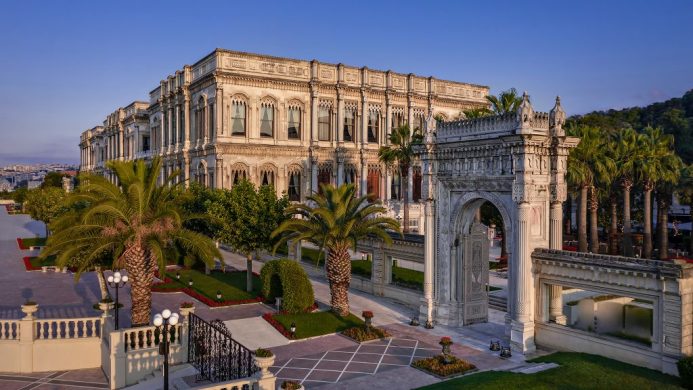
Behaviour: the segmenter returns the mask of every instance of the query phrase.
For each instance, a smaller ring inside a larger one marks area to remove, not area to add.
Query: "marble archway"
[[[534,351],[534,325],[535,297],[533,276],[531,270],[531,253],[537,247],[561,248],[562,203],[565,199],[566,189],[564,178],[568,151],[580,141],[575,138],[566,136],[563,127],[565,115],[558,98],[550,113],[535,112],[526,93],[516,113],[450,122],[435,121],[430,115],[426,123],[425,142],[416,149],[423,165],[426,214],[424,302],[421,309],[422,320],[430,326],[437,323],[462,327],[469,317],[465,315],[465,302],[458,302],[459,295],[452,291],[465,291],[465,280],[453,277],[449,271],[456,261],[455,245],[463,235],[473,234],[472,215],[481,203],[488,200],[501,212],[507,231],[509,258],[509,308],[506,320],[506,330],[513,349],[525,353]]]

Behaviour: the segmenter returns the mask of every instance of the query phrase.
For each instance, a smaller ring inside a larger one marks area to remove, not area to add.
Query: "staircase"
[[[507,297],[500,296],[494,295],[489,295],[488,300],[489,298],[489,308],[505,312],[507,312]]]

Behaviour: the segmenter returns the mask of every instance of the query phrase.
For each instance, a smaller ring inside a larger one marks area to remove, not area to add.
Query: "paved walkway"
[[[108,385],[104,376],[100,368],[92,369],[70,371],[50,372],[27,374],[0,374],[0,389],[7,390],[67,390],[108,389]]]

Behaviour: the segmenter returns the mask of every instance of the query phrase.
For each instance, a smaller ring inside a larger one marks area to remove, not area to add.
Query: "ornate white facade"
[[[81,170],[104,172],[103,162],[113,159],[126,160],[160,155],[164,160],[163,176],[180,169],[183,180],[197,181],[216,188],[230,188],[237,179],[245,177],[257,184],[273,184],[279,193],[286,192],[292,200],[303,200],[310,192],[318,190],[318,183],[356,183],[362,194],[371,194],[389,203],[394,215],[399,215],[399,195],[398,178],[378,161],[377,148],[386,144],[392,128],[404,123],[423,130],[425,118],[430,114],[447,119],[458,118],[464,109],[486,106],[487,87],[407,74],[312,61],[305,61],[217,49],[191,66],[186,66],[169,76],[150,92],[149,103],[135,102],[109,115],[102,126],[82,132],[81,143]],[[423,224],[422,206],[418,202],[421,191],[421,167],[415,163],[409,175],[413,231],[420,231]]]

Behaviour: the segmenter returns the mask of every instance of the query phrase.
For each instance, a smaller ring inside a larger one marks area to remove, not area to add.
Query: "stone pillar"
[[[338,148],[336,152],[337,166],[337,180],[336,187],[341,186],[344,182],[344,151],[339,148]]]
[[[530,217],[531,205],[523,200],[518,206],[517,211],[518,218],[517,225],[517,232],[514,240],[516,249],[515,254],[515,276],[516,284],[515,292],[513,297],[514,305],[511,322],[511,347],[515,350],[525,354],[534,352],[536,348],[534,341],[534,325],[532,317],[534,290],[531,266],[530,239]]]
[[[425,316],[422,320],[425,324],[426,328],[433,328],[433,297],[434,267],[435,241],[436,238],[435,231],[435,205],[433,200],[430,199],[425,202],[425,228],[428,234],[425,235],[424,250],[424,292]]]
[[[311,165],[311,192],[313,193],[317,193],[318,191],[318,163],[317,156],[312,156],[310,157]]]
[[[167,125],[168,141],[169,141],[167,146],[173,145],[175,144],[174,139],[175,133],[174,135],[173,122],[173,106],[169,104],[168,111],[167,120],[166,127]]]
[[[341,92],[338,89],[337,96],[337,122],[335,127],[336,129],[336,139],[338,146],[342,146],[344,141],[343,136],[344,132],[343,128],[344,124],[345,111],[345,107]]]
[[[188,149],[190,146],[191,136],[190,115],[191,117],[190,110],[190,100],[188,95],[186,92],[184,99],[184,128],[185,132],[184,137],[184,149]],[[190,178],[189,177],[186,173],[186,178]]]
[[[366,159],[365,154],[362,149],[360,162],[361,164],[361,171],[359,195],[362,196],[366,196],[368,193],[367,183],[368,177],[368,168]]]
[[[549,245],[550,249],[562,250],[562,203],[558,201],[552,201],[550,208],[550,228]],[[562,286],[558,285],[549,285],[549,320],[558,324],[565,325],[567,321],[566,317],[563,313]]]
[[[176,125],[174,129],[175,136],[175,140],[174,144],[180,147],[180,143],[181,135],[180,137],[181,125],[181,120],[180,122],[181,114],[181,108],[179,104],[176,104],[175,109],[175,121]]]
[[[317,91],[316,87],[311,82],[311,123],[310,121],[311,137],[310,139],[311,145],[318,142],[318,111],[319,110],[318,103]]]
[[[362,149],[368,142],[368,129],[367,131],[368,123],[368,101],[367,97],[363,91],[362,92],[361,127],[360,131],[361,143]]]
[[[20,373],[29,373],[33,372],[33,345],[35,334],[35,319],[33,315],[38,309],[38,305],[22,305],[21,309],[25,316],[20,322],[18,331],[19,333],[19,356],[15,357],[19,359],[19,363]]]
[[[413,167],[410,165],[408,168],[408,175],[407,179],[408,191],[408,201],[410,205],[413,201]]]

